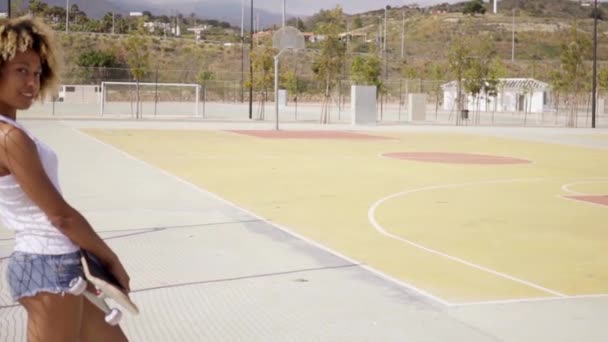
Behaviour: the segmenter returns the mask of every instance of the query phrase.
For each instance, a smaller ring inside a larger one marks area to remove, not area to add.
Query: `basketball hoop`
[[[273,38],[273,47],[281,52],[283,50],[291,49],[292,50],[300,50],[305,48],[305,43],[303,34],[296,28],[289,26],[285,26],[274,33]]]
[[[274,33],[273,38],[273,47],[279,51],[277,55],[274,57],[275,85],[275,129],[279,131],[279,102],[278,98],[279,68],[279,58],[282,53],[289,50],[296,50],[294,51],[305,49],[305,43],[303,34],[295,27],[285,26]]]

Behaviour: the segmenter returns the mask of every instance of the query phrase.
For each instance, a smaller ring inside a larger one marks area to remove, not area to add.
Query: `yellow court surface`
[[[468,134],[436,133],[376,132],[368,134],[387,139],[334,139],[324,136],[289,139],[256,136],[226,131],[189,130],[114,130],[86,129],[85,133],[193,184],[216,194],[268,220],[450,303],[465,303],[502,300],[593,295],[608,293],[608,160],[608,152],[604,150]],[[404,152],[457,153],[513,158],[522,162],[501,164],[463,163],[453,161],[391,159],[388,154]]]

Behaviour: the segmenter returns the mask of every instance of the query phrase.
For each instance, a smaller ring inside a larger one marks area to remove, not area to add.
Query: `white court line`
[[[438,189],[455,188],[476,185],[507,183],[526,182],[545,181],[549,179],[513,179],[509,180],[492,180],[457,184],[439,185],[431,186],[409,190],[390,195],[379,200],[372,205],[368,212],[368,219],[375,229],[380,233],[388,237],[415,247],[425,251],[445,258],[468,266],[512,281],[516,282],[559,297],[568,297],[566,295],[554,290],[546,288],[534,283],[497,271],[445,253],[429,248],[386,231],[377,221],[375,217],[375,213],[378,207],[388,200],[398,197],[404,196],[412,193]]]
[[[591,180],[579,181],[566,184],[565,184],[561,187],[563,191],[576,196],[584,196],[589,195],[591,194],[577,192],[570,189],[572,186],[584,184],[585,184],[608,183],[608,181],[604,178],[600,178],[597,180]]]
[[[358,266],[379,277],[406,289],[413,291],[438,303],[444,306],[452,306],[450,303],[430,293],[405,282],[399,280],[391,276],[364,264],[356,260],[344,255],[321,244],[296,233],[286,227],[280,225],[270,221],[216,194],[183,179],[160,168],[142,160],[110,144],[104,142],[92,136],[88,135],[73,127],[68,126],[73,130],[79,134],[117,152],[134,161],[144,165],[165,175],[205,195],[209,196],[242,212],[268,224],[288,234],[317,248]]]
[[[595,203],[588,201],[567,197],[570,196],[596,196],[591,194],[578,192],[570,189],[575,185],[588,184],[604,183],[608,183],[607,177],[599,177],[592,180],[588,179],[583,181],[578,181],[566,184],[564,184],[561,188],[563,191],[569,194],[568,196],[558,195],[559,198],[565,200],[573,201],[578,203],[606,208],[606,206],[601,204]]]
[[[563,297],[549,297],[527,298],[518,299],[496,300],[474,302],[454,303],[450,306],[456,308],[461,307],[477,306],[486,305],[495,305],[510,304],[529,303],[548,302],[557,301],[574,300],[583,299],[595,299],[608,298],[608,294],[596,294],[592,295],[579,295]]]

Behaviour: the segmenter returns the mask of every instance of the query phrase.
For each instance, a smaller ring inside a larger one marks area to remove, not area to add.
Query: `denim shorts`
[[[83,270],[80,259],[80,252],[76,252],[62,255],[50,255],[32,254],[20,252],[15,252],[10,256],[7,271],[7,277],[12,297],[16,301],[24,297],[34,296],[40,292],[44,292],[56,294],[64,294],[70,289],[69,284],[72,279],[79,277],[84,277]]]

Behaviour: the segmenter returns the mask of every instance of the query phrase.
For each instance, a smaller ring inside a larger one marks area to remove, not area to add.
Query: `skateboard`
[[[116,308],[110,308],[105,298],[110,298],[133,315],[139,314],[139,310],[137,306],[129,297],[127,293],[118,282],[114,276],[106,269],[94,254],[85,250],[81,250],[81,261],[84,272],[84,277],[78,277],[72,280],[69,285],[70,287],[68,293],[75,295],[82,295],[105,314],[105,321],[111,325],[117,325],[120,321],[122,317],[122,312]]]

